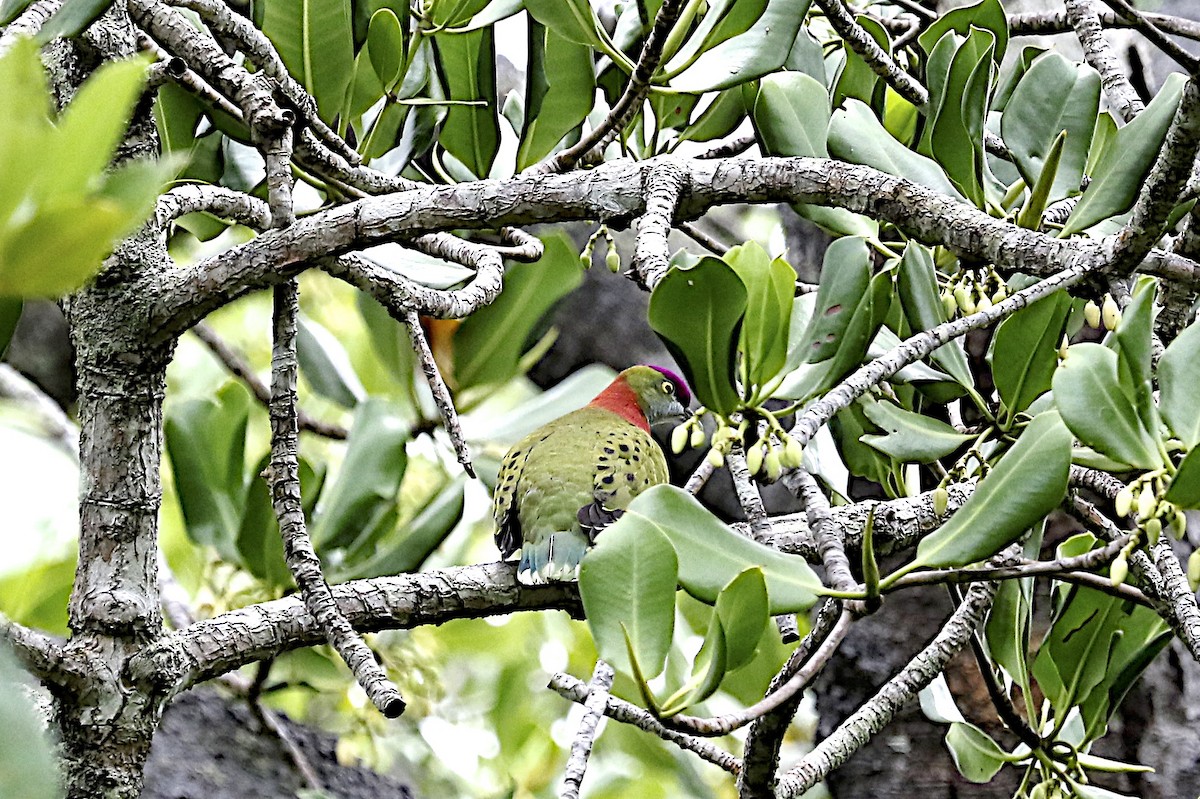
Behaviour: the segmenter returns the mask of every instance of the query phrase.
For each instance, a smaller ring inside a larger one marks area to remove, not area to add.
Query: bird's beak
[[[687,419],[692,415],[681,403],[676,400],[671,403],[666,410],[655,422],[655,424],[665,423],[669,421],[675,424],[681,423]]]

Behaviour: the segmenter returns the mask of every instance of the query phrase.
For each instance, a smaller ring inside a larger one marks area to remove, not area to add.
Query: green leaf
[[[489,0],[445,0],[431,4],[431,20],[435,26],[453,28],[468,22],[488,5]]]
[[[1000,0],[982,0],[978,3],[954,9],[944,14],[926,29],[918,38],[919,43],[926,53],[932,53],[933,48],[947,32],[953,31],[963,36],[968,36],[972,27],[987,29],[994,35],[996,43],[994,59],[997,64],[1001,63],[1005,54],[1009,37],[1007,19]]]
[[[987,113],[995,67],[992,57],[995,51],[995,39],[990,31],[973,27],[970,35],[956,50],[950,62],[945,84],[937,99],[931,123],[928,142],[929,151],[962,193],[978,207],[984,207],[983,171],[984,165],[982,142],[984,121]]]
[[[469,102],[473,105],[454,104],[449,107],[439,138],[440,144],[476,177],[487,178],[499,148],[500,134],[496,80],[496,59],[494,30],[490,28],[462,34],[434,36],[440,68],[445,80],[449,100]]]
[[[1173,477],[1165,496],[1165,500],[1179,505],[1184,508],[1200,508],[1200,447],[1191,450],[1180,463],[1177,471]]]
[[[1104,219],[1126,212],[1131,208],[1156,159],[1181,98],[1185,77],[1178,73],[1171,73],[1158,93],[1146,109],[1127,125],[1117,130],[1091,174],[1092,180],[1068,219],[1060,235],[1064,237],[1087,229]]]
[[[368,57],[376,75],[385,90],[391,90],[403,76],[406,46],[405,32],[395,12],[388,8],[381,8],[372,15],[367,36]]]
[[[602,43],[597,31],[599,24],[588,0],[525,0],[525,7],[532,18],[542,25],[553,30],[560,36],[578,44],[599,48]]]
[[[863,442],[902,462],[928,463],[948,455],[976,437],[971,434],[958,433],[954,428],[942,421],[903,409],[892,403],[876,401],[865,405],[866,416],[875,424],[886,431],[887,435],[866,435],[862,437]]]
[[[390,402],[377,398],[369,398],[357,406],[345,456],[335,481],[324,492],[316,509],[311,531],[312,542],[318,550],[353,545],[358,536],[372,532],[366,522],[372,519],[379,519],[381,512],[394,509],[407,462],[405,447],[411,434],[401,412]]]
[[[945,740],[956,767],[961,775],[969,781],[977,784],[988,783],[1009,760],[1006,752],[986,733],[974,725],[964,722],[956,722],[951,725]]]
[[[349,562],[335,571],[338,581],[393,575],[417,571],[428,558],[454,529],[462,518],[465,500],[466,477],[460,476],[451,481],[409,522],[390,531],[373,543],[371,549],[375,554],[364,561],[358,560]]]
[[[600,657],[628,674],[634,661],[652,677],[662,671],[673,635],[678,571],[676,553],[667,537],[653,524],[623,524],[627,514],[598,537],[596,547],[585,556],[580,566],[579,591],[589,626]]]
[[[945,309],[941,301],[938,281],[932,253],[928,248],[914,241],[907,242],[897,273],[897,291],[905,316],[914,332],[929,330],[947,320]],[[931,360],[944,370],[962,385],[969,388],[975,383],[960,340],[954,340],[940,347],[931,354]]]
[[[1032,577],[1000,581],[995,602],[989,614],[985,629],[985,634],[989,652],[993,659],[1005,670],[1015,683],[1027,691],[1029,687],[1027,656],[1029,649],[1033,583]]]
[[[523,170],[550,154],[564,137],[580,125],[592,108],[595,88],[591,49],[561,36],[552,29],[531,22],[529,28],[529,65],[525,98],[525,124],[517,154],[517,170]]]
[[[724,41],[701,54],[689,67],[669,82],[673,90],[686,93],[700,93],[729,88],[774,72],[784,63],[807,12],[811,0],[769,0],[767,8],[745,32]],[[741,0],[735,5],[744,5]]]
[[[7,25],[23,12],[33,0],[0,0],[0,25]]]
[[[7,796],[29,799],[55,799],[62,795],[59,786],[59,768],[53,744],[45,735],[45,727],[34,704],[34,692],[25,690],[37,684],[36,680],[21,669],[10,652],[7,643],[0,645],[0,723],[5,732],[6,745],[0,749],[0,790]]]
[[[664,342],[683,370],[699,401],[706,407],[718,413],[727,414],[737,407],[739,398],[735,381],[736,347],[747,304],[747,290],[742,281],[730,266],[720,259],[705,256],[694,267],[684,270],[674,266],[654,289],[650,298],[649,323]]]
[[[720,91],[696,118],[680,133],[679,140],[704,142],[725,137],[733,132],[739,126],[747,114],[741,91],[737,89]]]
[[[951,197],[958,199],[962,196],[935,161],[909,149],[894,138],[882,125],[868,106],[856,99],[848,99],[843,107],[833,113],[828,132],[828,149],[833,156],[847,162],[871,166],[884,172],[904,178]]]
[[[988,557],[1019,537],[1024,531],[1056,507],[1065,495],[1070,462],[1071,436],[1055,411],[1047,411],[1040,414],[1028,425],[1016,443],[978,484],[974,492],[949,521],[919,544],[915,560],[900,571],[906,573],[916,568],[961,567]]]
[[[669,55],[663,70],[668,75],[678,74],[693,62],[700,54],[733,37],[744,32],[759,19],[768,6],[767,0],[714,0],[707,8],[699,22],[690,33],[680,49],[673,55]]]
[[[1156,279],[1141,275],[1136,281],[1130,302],[1122,312],[1121,322],[1107,344],[1118,353],[1118,377],[1123,391],[1134,404],[1144,429],[1157,434],[1160,422],[1154,400],[1151,379],[1152,346],[1154,314],[1154,300],[1156,293]]]
[[[189,537],[197,543],[215,547],[224,560],[239,563],[235,541],[241,522],[246,495],[245,436],[251,398],[239,383],[229,382],[219,391],[214,399],[195,399],[168,405],[164,428],[166,448],[171,462],[175,486]]]
[[[3,357],[11,340],[21,316],[23,308],[23,301],[19,298],[0,297],[0,358]]]
[[[1050,52],[1037,59],[1017,84],[1001,118],[1001,133],[1013,156],[1016,165],[1027,185],[1034,186],[1045,169],[1047,159],[1057,138],[1065,130],[1066,136],[1057,170],[1047,196],[1048,203],[1078,192],[1096,126],[1100,92],[1100,75],[1088,65],[1073,63],[1058,53]]]
[[[771,75],[761,81],[752,109],[753,120],[760,141],[767,155],[823,157],[828,155],[826,140],[830,121],[829,100],[826,88],[806,73],[784,72]]]
[[[1061,290],[1018,311],[1001,323],[995,334],[992,357],[993,379],[1011,421],[1039,396],[1051,388],[1052,379],[1058,366],[1058,353],[1065,325],[1071,306],[1071,297]]]
[[[686,708],[703,701],[715,693],[728,668],[727,659],[727,643],[721,620],[717,614],[713,614],[703,643],[693,665],[693,676],[688,682],[661,704],[659,715],[667,717],[677,714]]]
[[[521,356],[527,351],[541,320],[561,298],[579,286],[583,277],[576,247],[564,233],[557,231],[541,236],[545,246],[543,258],[536,263],[510,265],[504,276],[504,289],[496,301],[474,313],[459,327],[454,336],[454,376],[460,389],[503,382],[518,374]]]
[[[329,123],[343,106],[354,68],[353,30],[350,0],[270,0],[265,5],[262,21],[262,30],[275,45],[288,71],[316,99],[321,117]]]
[[[1045,159],[1041,170],[1029,193],[1026,201],[1018,214],[1016,222],[1018,226],[1033,230],[1040,230],[1044,211],[1050,202],[1051,192],[1057,176],[1068,132],[1064,130],[1055,138]]]
[[[782,259],[772,260],[765,250],[754,241],[731,248],[723,257],[744,284],[747,294],[746,312],[741,330],[740,347],[749,384],[765,386],[783,368],[786,359],[788,334],[795,286],[795,271]]]
[[[867,290],[871,277],[871,253],[864,239],[854,237],[835,240],[826,250],[813,316],[802,338],[801,358],[808,363],[819,363],[847,351],[846,340],[861,307],[868,304],[871,293]],[[870,339],[866,342],[854,342],[853,347],[860,343],[863,354]]]
[[[353,369],[348,354],[337,338],[321,325],[302,316],[299,322],[297,342],[297,353],[300,369],[305,378],[316,393],[346,408],[353,408],[366,397],[366,392]]]
[[[112,0],[66,0],[36,33],[35,40],[39,46],[45,45],[57,38],[71,38],[80,34],[101,16],[112,4]]]
[[[1158,468],[1162,463],[1155,436],[1143,426],[1136,407],[1122,389],[1118,376],[1118,355],[1111,350],[1098,344],[1085,343],[1069,347],[1067,359],[1055,373],[1052,381],[1055,404],[1072,433],[1084,444],[1119,462],[1143,469]]]
[[[259,462],[250,476],[241,520],[235,542],[240,561],[254,576],[272,586],[280,588],[290,588],[294,585],[292,577],[285,560],[283,544],[268,485],[262,474],[271,461],[268,453]],[[307,501],[314,486],[304,476],[313,474],[311,465],[301,460],[301,494]]]
[[[748,663],[753,657],[768,621],[769,602],[765,578],[760,567],[750,567],[739,574],[722,589],[716,600],[716,617],[720,619],[726,645],[726,671],[732,671]]]
[[[1192,324],[1182,331],[1163,353],[1158,364],[1158,377],[1160,389],[1159,408],[1176,436],[1190,449],[1200,443],[1200,391],[1196,390],[1200,383],[1200,325]]]
[[[715,603],[721,590],[746,569],[756,566],[762,569],[767,588],[770,614],[792,613],[811,607],[822,584],[802,557],[785,554],[740,535],[719,520],[682,489],[668,485],[658,485],[640,494],[631,504],[624,515],[598,539],[602,542],[615,528],[632,529],[627,535],[655,536],[659,532],[670,542],[678,556],[678,582],[690,595],[710,604]]]

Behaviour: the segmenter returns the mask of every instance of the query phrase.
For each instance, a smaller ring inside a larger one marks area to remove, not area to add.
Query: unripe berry
[[[783,465],[789,468],[799,468],[803,463],[803,447],[794,439],[789,436],[785,436],[783,443],[783,453],[781,457],[781,461]]]
[[[953,318],[958,310],[957,302],[952,294],[948,292],[943,292],[941,295],[941,299],[945,313],[948,318]]]
[[[1160,519],[1156,517],[1147,521],[1144,528],[1146,533],[1149,544],[1153,545],[1157,543],[1162,531],[1162,523]]]
[[[672,452],[677,455],[683,451],[688,441],[689,430],[687,424],[678,424],[672,431],[670,443]]]
[[[1109,330],[1115,330],[1119,325],[1121,321],[1121,312],[1115,300],[1111,295],[1106,295],[1104,299],[1102,310],[1102,317],[1105,327]]]
[[[1005,285],[1001,284],[999,288],[995,291],[991,297],[992,304],[998,304],[1007,298],[1007,290]]]
[[[1084,307],[1084,316],[1086,324],[1093,329],[1099,328],[1101,321],[1101,311],[1094,301],[1088,300]]]
[[[769,449],[764,458],[764,463],[769,480],[774,481],[778,479],[782,472],[782,467],[778,453],[775,449]]]
[[[610,246],[607,251],[606,256],[606,264],[611,272],[616,273],[620,271],[621,266],[621,262],[619,254],[616,249]]]
[[[760,444],[756,444],[747,451],[746,456],[747,466],[751,475],[755,475],[762,469],[764,457],[763,446]]]
[[[1157,498],[1152,488],[1148,485],[1143,487],[1138,499],[1137,511],[1139,519],[1146,519],[1153,515],[1157,502]]]
[[[1121,518],[1128,516],[1133,504],[1133,494],[1130,488],[1127,486],[1120,490],[1115,499],[1115,511],[1118,517]]]
[[[936,515],[940,517],[945,514],[948,506],[949,495],[945,487],[940,485],[933,491],[933,507]]]
[[[979,300],[976,307],[977,312],[984,312],[992,308],[992,303],[990,299],[987,295],[982,295]]]
[[[1170,522],[1170,528],[1173,535],[1177,540],[1181,540],[1186,532],[1187,524],[1185,515],[1181,510],[1176,510]]]
[[[715,469],[720,468],[724,465],[724,456],[722,452],[714,446],[709,452],[706,458],[707,462]]]
[[[1110,580],[1113,586],[1118,586],[1124,583],[1128,573],[1128,565],[1125,553],[1122,551],[1110,565]]]
[[[699,448],[705,443],[706,437],[706,433],[702,426],[697,422],[691,431],[690,444],[692,448]]]
[[[1188,559],[1187,570],[1187,577],[1190,587],[1193,592],[1197,591],[1200,586],[1200,549],[1192,552]]]

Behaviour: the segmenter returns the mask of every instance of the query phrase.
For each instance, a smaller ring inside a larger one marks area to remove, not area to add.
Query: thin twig
[[[665,727],[647,711],[609,694],[603,712],[607,716],[615,720],[635,726],[698,756],[732,774],[737,775],[741,769],[741,762],[732,755],[702,739],[672,731]],[[566,699],[580,704],[585,703],[590,693],[587,684],[567,674],[557,673],[551,677],[548,687]]]
[[[1008,16],[1008,20],[1011,36],[1041,35],[1070,33],[1074,31],[1065,11],[1018,12]],[[1200,22],[1180,17],[1148,12],[1141,12],[1144,17],[1164,32],[1193,40],[1200,41]],[[1105,11],[1097,15],[1102,26],[1107,28],[1132,27],[1132,23],[1110,11]]]
[[[714,237],[702,230],[695,223],[681,222],[675,226],[695,241],[710,251],[720,256],[726,255],[730,248]]]
[[[843,640],[853,620],[853,614],[844,609],[830,633],[807,661],[780,687],[755,704],[742,710],[716,717],[706,718],[678,715],[662,720],[667,728],[704,737],[715,737],[728,734],[774,711],[802,692],[823,669]]]
[[[599,723],[606,709],[615,673],[610,665],[601,660],[596,663],[588,689],[587,697],[583,704],[584,712],[580,719],[576,735],[573,741],[568,762],[565,768],[562,786],[559,793],[560,799],[578,799],[582,782],[597,733]]]
[[[628,121],[637,113],[650,89],[652,79],[658,69],[663,47],[679,16],[684,0],[663,0],[630,79],[622,95],[601,123],[574,145],[561,151],[549,159],[530,169],[541,174],[566,171],[602,152],[605,147],[618,136]]]
[[[259,378],[248,362],[205,323],[200,323],[193,327],[192,331],[229,372],[243,382],[259,402],[265,406],[269,405],[271,397],[270,390]],[[314,418],[302,409],[296,408],[299,428],[333,440],[346,440],[350,432],[343,426]]]
[[[1085,61],[1100,73],[1102,86],[1107,97],[1124,121],[1129,122],[1145,108],[1105,38],[1100,21],[1091,0],[1065,0],[1066,15],[1073,27],[1084,51]]]
[[[420,323],[418,313],[410,310],[405,313],[403,321],[409,333],[411,343],[417,356],[436,405],[442,417],[444,426],[453,446],[458,461],[469,476],[473,478],[476,476],[471,460],[469,449],[462,431],[458,415],[448,388],[439,371],[432,351]]]

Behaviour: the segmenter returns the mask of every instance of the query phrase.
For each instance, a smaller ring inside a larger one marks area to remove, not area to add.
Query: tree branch
[[[1122,70],[1103,33],[1100,19],[1096,13],[1092,0],[1065,0],[1066,17],[1071,23],[1083,49],[1085,60],[1100,73],[1102,86],[1109,100],[1125,122],[1129,122],[1146,108]]]
[[[448,388],[439,371],[429,344],[421,327],[419,318],[416,312],[410,310],[405,313],[403,321],[409,333],[411,343],[420,363],[435,402],[443,419],[443,424],[450,439],[458,461],[469,476],[476,477],[472,464],[469,450],[462,431],[458,415]]]
[[[899,709],[912,699],[942,671],[948,661],[966,645],[972,633],[985,617],[993,602],[996,589],[995,583],[976,583],[969,589],[964,600],[932,642],[919,653],[894,677],[885,684],[876,694],[803,758],[799,765],[785,774],[778,784],[777,795],[782,799],[798,797],[843,763],[876,733],[889,723]]]
[[[586,698],[583,702],[585,712],[580,719],[577,732],[572,744],[570,756],[564,772],[563,783],[559,793],[560,799],[578,799],[581,786],[597,732],[599,722],[608,706],[609,695],[615,675],[611,666],[600,659],[595,666],[592,678],[587,688]]]
[[[574,616],[583,616],[574,582],[532,587],[517,583],[514,563],[499,562],[398,576],[354,581],[331,588],[340,612],[361,632],[410,628],[464,618],[482,618],[529,610],[566,610]],[[244,665],[275,656],[288,650],[325,642],[324,635],[298,596],[251,605],[198,622],[150,643],[130,664],[131,676],[175,693]]]

